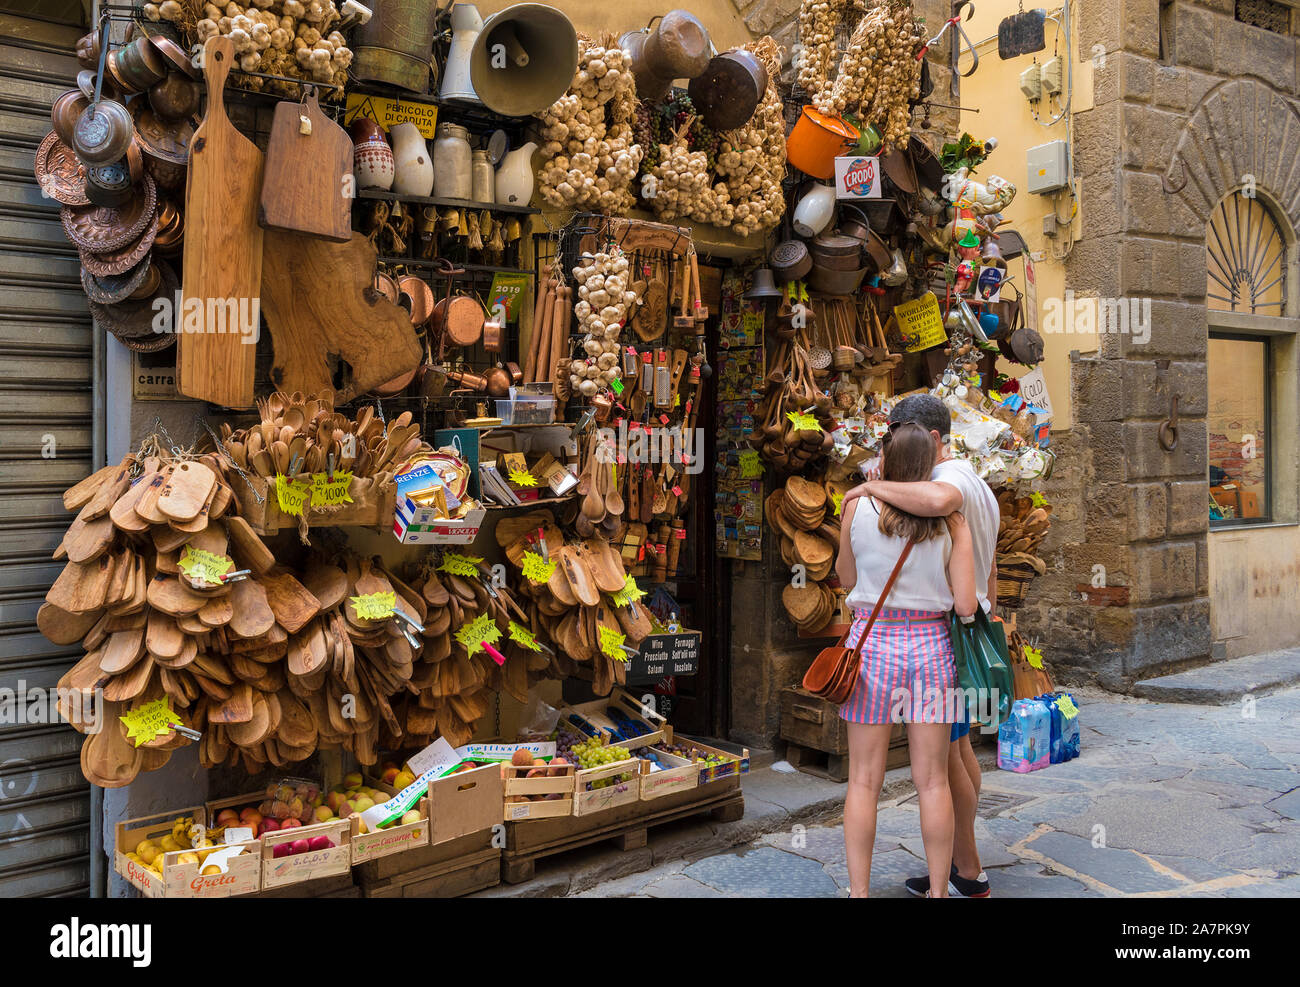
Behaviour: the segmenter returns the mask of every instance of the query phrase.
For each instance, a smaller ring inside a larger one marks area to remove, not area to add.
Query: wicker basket
[[[997,585],[998,605],[1012,610],[1023,606],[1031,582],[1045,572],[1045,565],[1040,558],[1023,553],[1014,553],[996,556],[997,570]]]

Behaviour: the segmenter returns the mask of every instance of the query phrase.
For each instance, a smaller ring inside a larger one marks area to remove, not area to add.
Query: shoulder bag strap
[[[860,656],[865,641],[896,581],[904,564],[913,548],[915,543],[914,539],[909,539],[902,551],[891,573],[873,610],[854,650],[855,655]]]

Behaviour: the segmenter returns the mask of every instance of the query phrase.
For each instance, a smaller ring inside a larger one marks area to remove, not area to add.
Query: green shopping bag
[[[958,686],[966,694],[972,724],[978,723],[995,730],[1009,714],[1014,695],[1013,678],[1009,662],[1007,642],[1003,624],[991,620],[981,607],[977,606],[974,618],[967,624],[953,611],[950,615],[951,636],[958,676]]]

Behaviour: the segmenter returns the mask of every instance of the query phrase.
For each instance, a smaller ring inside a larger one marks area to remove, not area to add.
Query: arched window
[[[1240,312],[1258,315],[1283,316],[1286,312],[1287,251],[1282,231],[1270,212],[1259,199],[1236,193],[1225,198],[1214,211],[1207,228],[1207,307],[1213,310]]]

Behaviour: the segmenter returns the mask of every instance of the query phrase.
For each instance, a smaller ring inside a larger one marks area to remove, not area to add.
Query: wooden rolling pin
[[[543,337],[546,333],[543,328],[549,326],[551,308],[554,302],[554,291],[558,282],[549,277],[539,278],[539,289],[533,311],[533,316],[530,334],[529,347],[524,370],[524,380],[531,383],[536,381],[540,357],[540,350]]]

